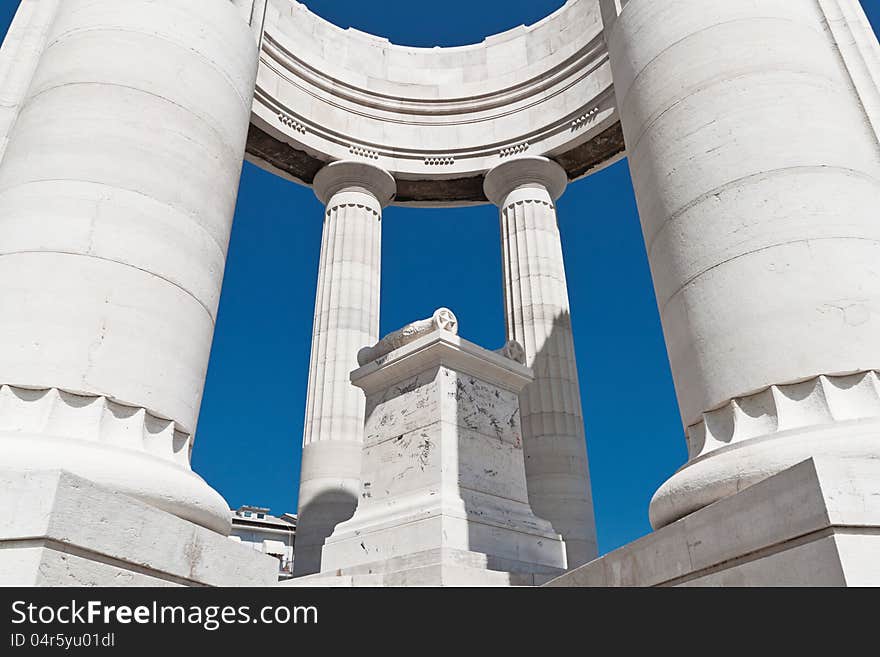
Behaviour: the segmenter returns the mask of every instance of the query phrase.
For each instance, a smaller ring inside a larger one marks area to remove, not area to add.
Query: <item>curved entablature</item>
[[[283,176],[309,185],[323,165],[336,160],[364,160],[389,171],[398,180],[397,204],[446,205],[486,203],[482,181],[485,173],[505,160],[522,155],[547,156],[560,163],[573,181],[623,154],[624,146],[616,108],[598,0],[569,0],[563,7],[535,25],[518,27],[473,45],[447,48],[419,48],[395,45],[384,39],[355,30],[337,28],[294,0],[268,0],[248,153],[252,161]]]

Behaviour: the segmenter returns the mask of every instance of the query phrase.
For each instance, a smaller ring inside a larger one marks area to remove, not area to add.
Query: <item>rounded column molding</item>
[[[546,157],[530,156],[513,159],[498,166],[487,173],[484,183],[484,190],[487,197],[493,204],[499,207],[519,198],[534,200],[536,196],[546,196],[551,204],[564,194],[568,184],[568,175],[560,165]]]

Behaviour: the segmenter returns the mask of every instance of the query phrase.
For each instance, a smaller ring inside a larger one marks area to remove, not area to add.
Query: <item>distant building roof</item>
[[[265,507],[252,506],[248,505],[244,505],[238,508],[235,513],[241,515],[249,511],[253,513],[259,513],[268,514],[270,510],[269,508]]]
[[[295,532],[296,528],[296,515],[292,514],[286,513],[279,517],[274,516],[269,513],[270,509],[266,507],[261,507],[248,505],[244,505],[232,512],[232,525],[240,527],[261,527],[282,530],[291,532]]]

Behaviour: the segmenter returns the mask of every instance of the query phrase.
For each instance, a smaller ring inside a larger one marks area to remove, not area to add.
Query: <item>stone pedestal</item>
[[[554,586],[880,586],[880,503],[880,463],[873,461],[812,458],[772,476],[739,493],[712,504],[637,541],[548,583]]]
[[[272,586],[278,581],[278,563],[276,559],[234,542],[222,535],[120,493],[115,492],[67,472],[57,470],[25,473],[6,471],[0,473],[0,586]]]
[[[518,393],[533,377],[525,366],[461,339],[449,331],[436,330],[352,372],[352,382],[366,392],[366,418],[360,501],[353,519],[338,526],[323,549],[323,573],[333,575],[384,575],[384,584],[511,584],[509,573],[526,575],[560,573],[566,566],[564,544],[548,522],[534,516],[528,503],[520,427]]]

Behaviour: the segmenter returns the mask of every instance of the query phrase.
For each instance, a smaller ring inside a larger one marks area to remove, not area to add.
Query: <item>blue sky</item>
[[[317,269],[323,211],[311,191],[245,165],[215,339],[194,454],[194,467],[235,506],[245,503],[269,506],[277,513],[295,509]],[[654,490],[686,460],[685,445],[627,166],[624,161],[570,187],[558,206],[567,269],[601,552],[609,551],[650,531],[646,510]],[[495,207],[444,210],[388,208],[383,222],[382,334],[447,305],[457,313],[464,337],[490,349],[500,347],[505,340],[498,219]],[[335,23],[386,36],[394,42],[420,46],[458,45],[480,41],[487,35],[540,19],[563,4],[562,0],[444,0],[443,5],[402,0],[307,0],[306,6]],[[0,8],[0,34],[4,34],[18,2],[6,0]],[[880,0],[862,0],[876,29],[880,22]]]

